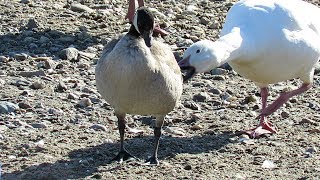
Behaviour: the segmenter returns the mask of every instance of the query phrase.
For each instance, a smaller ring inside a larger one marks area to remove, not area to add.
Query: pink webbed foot
[[[170,33],[166,31],[162,29],[161,29],[159,24],[156,24],[154,28],[154,33],[159,33],[161,36],[165,36],[169,34]]]
[[[252,138],[257,138],[265,134],[273,134],[277,132],[276,128],[272,125],[273,124],[267,121],[265,121],[261,123],[257,127],[246,131],[244,131],[244,133],[249,135],[251,139]]]

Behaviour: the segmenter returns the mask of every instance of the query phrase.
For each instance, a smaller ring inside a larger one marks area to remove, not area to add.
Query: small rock
[[[44,36],[41,36],[39,40],[39,43],[43,44],[51,42],[50,41],[50,39]]]
[[[59,57],[64,60],[74,61],[78,61],[78,57],[79,51],[75,48],[74,48],[70,47],[72,48],[67,48],[62,50],[61,52],[60,50]]]
[[[6,75],[6,71],[2,70],[0,70],[0,76],[5,76]]]
[[[40,26],[39,22],[34,19],[29,19],[29,20],[26,26],[27,29],[30,30],[38,28],[40,28]]]
[[[281,117],[284,118],[284,119],[289,117],[290,115],[288,112],[284,111],[282,112],[281,113]]]
[[[212,29],[217,29],[221,26],[220,25],[219,21],[215,20],[209,23],[209,28]]]
[[[70,8],[72,11],[79,12],[86,12],[91,13],[95,11],[89,7],[88,6],[77,3],[72,3],[74,4],[71,4]]]
[[[107,131],[107,130],[106,126],[99,124],[93,124],[93,125],[89,127],[89,128],[93,129],[97,131],[99,130],[103,131]]]
[[[183,103],[183,106],[190,109],[195,110],[201,110],[201,109],[200,105],[196,104],[198,103],[192,102],[187,101]]]
[[[316,147],[311,147],[307,149],[306,148],[306,152],[312,153],[316,153],[318,151]]]
[[[219,95],[223,92],[222,91],[216,88],[213,88],[208,91],[212,93],[212,94],[216,94]]]
[[[7,114],[15,111],[20,108],[19,107],[17,104],[16,104],[9,102],[4,101],[0,101],[0,114]]]
[[[189,129],[194,130],[199,130],[204,128],[200,125],[194,125]]]
[[[67,97],[69,99],[70,99],[74,100],[80,98],[78,96],[72,93],[69,93]]]
[[[21,102],[17,105],[22,109],[30,109],[33,107],[29,104],[24,102]]]
[[[245,96],[244,103],[247,104],[248,104],[252,102],[253,103],[257,102],[258,100],[258,98],[254,95],[250,95],[246,97]]]
[[[185,132],[184,129],[177,127],[168,127],[163,131],[168,133],[171,134],[181,136],[185,136]]]
[[[57,84],[56,90],[59,92],[63,92],[67,90],[68,88],[63,81],[59,81],[58,86]]]
[[[191,165],[187,165],[183,168],[186,170],[191,170],[192,168],[192,166]]]
[[[193,96],[193,100],[197,102],[205,102],[209,100],[210,98],[210,97],[207,93],[203,92],[200,92],[200,93]]]
[[[34,123],[30,124],[33,128],[47,128],[47,125],[43,123]]]
[[[82,90],[82,92],[91,94],[95,92],[93,89],[86,87],[85,86]]]
[[[60,115],[64,113],[63,110],[54,108],[49,108],[48,111],[49,114],[54,115]]]
[[[32,87],[35,89],[43,89],[45,86],[46,85],[42,82],[40,81],[36,81],[32,83]]]
[[[8,58],[4,56],[0,56],[0,63],[5,63],[9,61],[9,59]]]
[[[206,17],[201,17],[200,19],[200,23],[204,25],[208,25],[210,23],[210,19]]]
[[[40,141],[33,143],[38,147],[44,147],[45,142],[43,141],[45,140],[40,140]]]
[[[45,72],[42,70],[38,70],[40,71],[22,71],[18,74],[24,77],[32,77],[34,76],[38,77],[42,76],[46,76]]]
[[[14,58],[19,61],[23,61],[27,59],[28,59],[28,55],[24,53],[19,53],[21,54],[16,54],[15,53]]]
[[[228,73],[228,70],[227,70],[220,68],[216,68],[210,71],[211,75],[222,75]]]
[[[251,145],[255,144],[254,140],[249,138],[249,136],[245,134],[242,134],[239,138],[239,142],[240,142],[244,144]]]
[[[261,166],[262,168],[273,169],[277,167],[273,162],[269,160],[265,160]]]
[[[298,123],[301,124],[306,124],[317,125],[319,124],[315,121],[310,119],[304,118]]]
[[[212,79],[214,80],[225,81],[225,77],[221,75],[214,75]]]
[[[90,99],[88,98],[84,98],[80,100],[78,104],[80,107],[87,107],[92,105],[92,103]]]

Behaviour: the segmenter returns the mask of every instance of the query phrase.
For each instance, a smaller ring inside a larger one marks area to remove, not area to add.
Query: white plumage
[[[262,108],[259,126],[247,132],[256,137],[265,133],[274,133],[276,132],[270,123],[266,120],[266,116],[275,111],[291,97],[301,93],[312,87],[312,84],[315,65],[319,58],[320,54],[320,22],[317,17],[320,17],[320,9],[312,4],[299,0],[244,0],[238,2],[233,5],[227,14],[225,23],[221,32],[221,36],[218,40],[214,42],[207,40],[197,42],[187,49],[184,55],[184,59],[179,62],[180,67],[189,71],[186,76],[185,80],[189,79],[196,73],[204,72],[228,62],[234,70],[244,77],[253,81],[257,86],[261,88]],[[300,78],[303,82],[302,86],[295,90],[281,94],[279,98],[266,108],[266,103],[268,92],[267,88],[268,84],[284,81],[293,78]]]

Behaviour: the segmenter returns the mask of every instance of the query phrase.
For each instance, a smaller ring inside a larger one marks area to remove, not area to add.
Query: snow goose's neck
[[[236,59],[240,57],[243,52],[240,48],[242,43],[242,38],[239,31],[235,30],[223,36],[218,39],[217,41],[213,42],[211,47],[208,47],[212,50],[211,52],[212,60],[210,69],[215,68],[226,63]]]

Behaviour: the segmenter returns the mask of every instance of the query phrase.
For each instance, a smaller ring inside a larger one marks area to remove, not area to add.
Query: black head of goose
[[[173,110],[179,99],[182,93],[182,77],[180,69],[169,46],[157,40],[152,40],[152,35],[154,28],[154,19],[152,13],[142,6],[136,10],[129,32],[111,41],[106,45],[103,53],[96,66],[95,72],[97,89],[103,98],[114,108],[114,112],[117,117],[121,144],[119,154],[113,159],[121,162],[133,156],[128,153],[124,147],[125,118],[127,114],[153,115],[156,119],[154,129],[155,144],[152,156],[147,160],[148,164],[159,164],[157,156],[159,141],[162,127],[166,114]]]
[[[144,40],[147,47],[151,47],[152,36],[154,28],[154,18],[152,14],[149,10],[144,7],[140,7],[136,12],[131,26],[129,31],[128,34],[138,37],[142,37]]]

